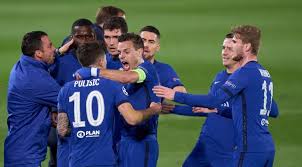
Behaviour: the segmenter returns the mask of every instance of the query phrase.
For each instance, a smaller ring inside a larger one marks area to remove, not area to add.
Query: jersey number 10
[[[98,126],[103,122],[104,118],[104,100],[102,95],[98,90],[97,92],[96,90],[89,93],[86,99],[86,113],[87,119],[90,125],[93,126]],[[69,102],[74,102],[74,118],[73,127],[77,128],[80,127],[85,127],[86,123],[86,122],[81,120],[81,116],[80,105],[81,105],[80,98],[80,92],[76,92],[71,96],[69,98]],[[92,103],[94,98],[96,98],[97,104],[97,117],[95,120],[93,116]]]

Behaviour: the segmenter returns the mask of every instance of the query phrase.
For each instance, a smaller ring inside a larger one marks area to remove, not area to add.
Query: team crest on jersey
[[[127,96],[129,96],[129,95],[125,87],[123,85],[122,89],[123,93]]]

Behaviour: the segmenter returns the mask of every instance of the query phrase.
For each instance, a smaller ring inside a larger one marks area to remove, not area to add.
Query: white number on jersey
[[[270,111],[271,109],[273,94],[273,83],[271,82],[270,81],[269,86],[265,80],[264,81],[262,85],[262,89],[264,94],[263,104],[263,108],[260,111],[260,115],[265,115],[269,116]],[[267,109],[267,105],[269,101],[269,109]],[[270,93],[270,99],[267,99],[267,98]]]
[[[96,90],[89,93],[86,99],[86,111],[87,119],[90,125],[93,126],[98,126],[103,122],[104,118],[105,111],[104,110],[104,100],[102,95],[98,90],[97,92]],[[74,102],[74,119],[73,126],[76,128],[81,127],[85,127],[86,125],[85,121],[81,121],[80,106],[80,92],[74,92],[74,94],[73,95],[69,97],[69,102]],[[92,103],[94,98],[96,98],[97,104],[97,112],[98,110],[97,118],[95,119],[93,118]]]

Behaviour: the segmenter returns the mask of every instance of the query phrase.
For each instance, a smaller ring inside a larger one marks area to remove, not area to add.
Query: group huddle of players
[[[262,67],[257,61],[261,32],[256,26],[243,25],[233,28],[230,33],[225,36],[222,46],[222,63],[226,69],[218,73],[213,81],[208,94],[202,95],[196,95],[188,94],[175,71],[170,65],[158,61],[154,58],[160,47],[160,31],[154,26],[145,26],[141,28],[138,34],[129,33],[124,10],[111,6],[106,6],[99,10],[95,24],[84,18],[76,20],[72,25],[70,36],[65,38],[60,48],[54,48],[46,33],[39,31],[30,32],[24,36],[22,44],[22,56],[13,68],[9,81],[8,96],[8,135],[5,142],[5,166],[41,166],[41,161],[45,159],[47,138],[50,127],[49,108],[53,107],[51,112],[53,126],[50,131],[48,142],[51,152],[50,166],[67,167],[113,166],[128,167],[155,167],[159,156],[159,147],[157,139],[158,115],[162,113],[172,113],[182,115],[206,117],[198,140],[194,148],[183,164],[184,167],[220,167],[224,166],[269,167],[273,165],[275,150],[273,140],[268,130],[268,117],[278,117],[278,108],[273,98],[273,85],[269,72]],[[185,105],[166,104],[166,100],[171,100]],[[28,88],[29,83],[33,84]]]

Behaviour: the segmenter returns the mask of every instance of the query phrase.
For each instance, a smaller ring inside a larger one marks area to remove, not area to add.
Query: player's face
[[[104,30],[104,37],[106,45],[108,52],[112,55],[118,55],[119,53],[117,49],[118,43],[118,37],[122,34],[120,29],[115,29],[111,31],[109,30]]]
[[[120,54],[119,55],[120,60],[122,63],[123,69],[126,71],[136,68],[139,65],[140,61],[142,58],[143,49],[138,49],[136,50],[133,45],[132,41],[125,41],[123,42],[119,42],[118,45],[118,50]]]
[[[143,40],[144,44],[144,50],[143,55],[145,59],[150,60],[154,57],[155,53],[159,51],[160,47],[159,40],[156,34],[151,32],[146,31],[142,31],[140,35]]]
[[[48,36],[45,36],[41,37],[42,44],[42,48],[41,48],[39,57],[40,57],[42,61],[48,64],[53,64],[54,62],[55,57],[54,54],[55,48],[50,40]]]
[[[233,55],[234,57],[233,43],[232,38],[225,38],[223,42],[222,49],[222,62],[225,67],[230,67],[237,63],[237,62],[232,59]]]
[[[232,58],[234,61],[238,61],[242,60],[244,55],[243,50],[244,45],[241,39],[239,39],[235,34],[232,40],[233,44],[233,46],[234,54]]]
[[[96,40],[94,32],[90,26],[75,26],[74,28],[74,32],[73,37],[75,45],[80,45],[78,44],[86,43],[91,41],[95,41]]]

